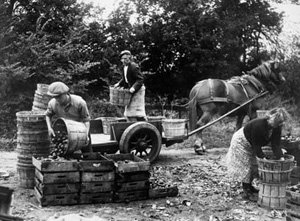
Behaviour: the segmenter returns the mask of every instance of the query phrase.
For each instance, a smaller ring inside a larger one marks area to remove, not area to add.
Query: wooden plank
[[[84,182],[93,182],[110,181],[114,181],[115,179],[115,172],[113,171],[109,172],[81,172],[81,181]]]
[[[132,154],[128,154],[109,154],[103,155],[109,159],[113,160],[115,162],[116,170],[117,173],[125,173],[143,171],[149,171],[150,167],[150,162],[148,161],[146,161]]]
[[[40,171],[36,169],[35,172],[35,176],[44,184],[58,183],[56,184],[64,183],[79,183],[80,181],[80,172],[61,172],[47,173],[43,173]]]
[[[119,192],[114,192],[114,197],[113,201],[116,202],[128,202],[140,200],[145,200],[149,198],[149,191],[147,190],[137,190],[137,191]]]
[[[111,136],[106,134],[100,133],[94,133],[96,134],[91,134],[91,145],[102,145],[102,146],[106,145],[110,145],[117,144],[117,141],[112,139],[111,140]]]
[[[82,204],[88,204],[105,203],[109,203],[113,202],[113,192],[109,192],[103,193],[97,192],[99,193],[81,193],[79,199],[79,203]]]
[[[65,159],[64,161],[63,159],[57,160],[53,160],[48,158],[48,155],[34,155],[32,158],[32,163],[39,171],[44,172],[54,172],[73,171],[77,171],[78,169],[78,165],[77,160],[74,159],[70,160]]]
[[[116,191],[119,192],[137,191],[138,190],[149,190],[150,186],[150,184],[149,180],[143,180],[143,181],[125,182],[126,183],[121,182],[117,182],[116,185]]]
[[[81,154],[80,157],[78,165],[79,171],[113,171],[115,167],[113,162],[105,157],[99,153],[84,153],[86,154]]]
[[[66,194],[60,194],[46,195],[42,195],[36,187],[34,189],[34,193],[38,201],[41,206],[48,206],[67,205],[73,205],[78,204],[79,200],[79,196],[78,193]]]
[[[69,183],[51,184],[46,184],[42,183],[39,179],[35,177],[35,186],[39,191],[42,195],[61,194],[78,193],[80,188],[80,184],[78,183]]]
[[[140,171],[142,172],[137,171],[139,172],[123,173],[116,173],[116,182],[131,182],[145,180],[149,179],[151,175],[149,171]]]
[[[115,182],[113,181],[102,181],[100,182],[83,182],[81,183],[81,187],[80,192],[83,193],[90,193],[107,192],[111,192],[113,191],[115,186]]]
[[[162,187],[150,188],[149,191],[149,197],[150,199],[161,198],[170,197],[174,197],[178,195],[178,187],[176,186],[171,186],[167,187]]]

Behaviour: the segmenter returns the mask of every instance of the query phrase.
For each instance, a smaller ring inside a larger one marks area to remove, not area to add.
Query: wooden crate
[[[116,173],[116,177],[115,178],[117,182],[129,182],[140,181],[147,180],[149,179],[151,175],[149,171],[143,171],[139,172],[123,173]]]
[[[139,172],[142,171],[149,171],[150,167],[150,162],[148,161],[146,161],[132,154],[128,154],[130,153],[126,154],[108,154],[104,155],[105,157],[114,162],[116,168],[116,172],[119,173]]]
[[[81,183],[80,193],[99,193],[110,192],[114,191],[115,186],[115,182],[113,181],[103,181],[99,182],[85,182]]]
[[[34,193],[37,199],[41,206],[47,206],[66,205],[73,205],[78,204],[79,200],[79,195],[78,193],[64,194],[59,194],[43,195],[40,193],[37,187],[34,187]]]
[[[116,182],[116,189],[115,187],[116,192],[125,192],[139,190],[149,190],[150,186],[149,180],[142,180],[142,181],[124,182]]]
[[[79,200],[79,204],[88,204],[105,203],[109,203],[113,202],[113,192],[98,192],[96,193],[80,193]]]
[[[113,202],[128,202],[141,200],[145,200],[149,198],[149,191],[147,190],[136,190],[136,191],[118,192],[114,192]]]
[[[150,188],[149,191],[149,198],[152,199],[158,198],[173,197],[177,196],[179,191],[177,186],[168,186],[166,187],[162,187]]]
[[[111,161],[106,158],[100,153],[96,152],[97,153],[88,153],[78,154],[74,154],[74,156],[78,161],[78,167],[79,171],[91,171],[89,172],[96,171],[114,171],[115,167],[114,162]]]
[[[114,171],[107,172],[103,172],[99,171],[101,172],[81,172],[81,182],[85,183],[86,182],[97,182],[114,181],[115,179],[115,175]]]
[[[78,171],[78,161],[75,159],[69,159],[71,160],[63,159],[55,160],[49,159],[47,156],[49,155],[36,155],[32,156],[32,163],[35,167],[37,169],[42,172],[52,172],[50,173],[57,172],[61,172]]]
[[[295,185],[299,183],[300,183],[300,164],[299,166],[295,166],[293,169],[290,177],[291,181],[291,185]]]
[[[296,186],[291,186],[287,187],[286,192],[286,196],[288,201],[294,204],[300,205],[300,192],[295,192],[300,190],[300,186],[299,188],[296,184]]]
[[[79,193],[80,183],[54,183],[48,184],[42,183],[36,176],[35,178],[35,186],[39,191],[41,194],[42,195],[60,194]]]
[[[80,181],[80,175],[79,171],[67,172],[63,172],[43,173],[37,169],[35,171],[35,177],[39,179],[43,184],[50,184],[73,183],[79,183]]]

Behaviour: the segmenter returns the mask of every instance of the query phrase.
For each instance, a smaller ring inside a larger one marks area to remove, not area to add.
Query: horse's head
[[[276,60],[272,61],[269,61],[268,63],[271,71],[270,76],[270,80],[277,85],[278,85],[286,81],[286,80],[282,74],[282,69],[279,62]]]
[[[252,75],[258,79],[265,87],[268,91],[272,92],[276,90],[277,86],[284,82],[285,82],[285,78],[283,77],[281,67],[278,61],[268,61],[270,62],[266,62],[259,66],[248,72],[246,72],[250,75]]]

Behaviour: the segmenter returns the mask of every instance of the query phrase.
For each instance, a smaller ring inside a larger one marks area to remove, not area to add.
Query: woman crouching
[[[284,108],[276,108],[269,111],[264,118],[257,118],[246,123],[244,127],[235,132],[231,140],[230,147],[224,159],[227,167],[227,173],[233,179],[242,183],[243,193],[243,198],[252,201],[257,201],[257,196],[258,190],[252,186],[252,181],[256,178],[258,178],[258,169],[256,157],[265,158],[265,156],[262,147],[267,145],[271,146],[273,152],[276,160],[284,160],[283,152],[280,146],[281,136],[283,123],[287,120],[292,118],[290,116]]]

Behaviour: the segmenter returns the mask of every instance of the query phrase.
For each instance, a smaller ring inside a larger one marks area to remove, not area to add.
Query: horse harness
[[[253,76],[251,75],[244,75],[240,76],[235,76],[228,80],[219,80],[224,84],[226,92],[226,96],[224,97],[215,97],[214,94],[213,87],[214,89],[214,84],[213,79],[206,79],[208,80],[209,90],[209,97],[205,99],[201,100],[200,104],[203,104],[213,102],[224,102],[228,103],[232,101],[230,97],[229,84],[233,84],[240,85],[242,88],[248,100],[251,98],[249,95],[248,91],[246,90],[245,85],[249,84],[255,88],[258,92],[259,93],[266,90],[262,83]],[[251,110],[251,103],[250,105],[249,104]]]

